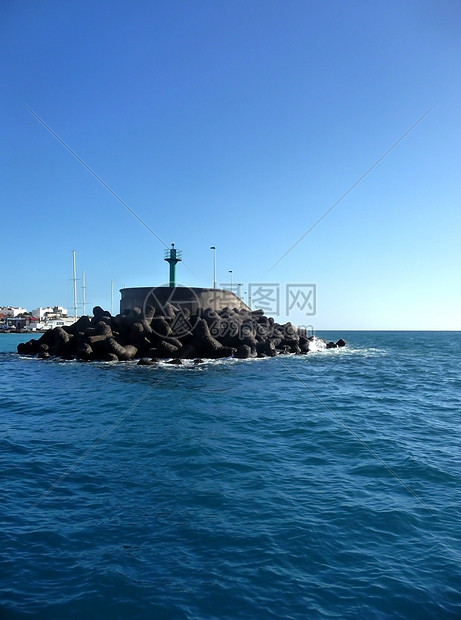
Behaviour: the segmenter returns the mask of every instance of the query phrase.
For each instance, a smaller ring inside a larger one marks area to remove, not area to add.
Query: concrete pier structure
[[[138,306],[142,311],[148,305],[154,306],[157,310],[161,310],[168,302],[179,308],[188,308],[193,314],[200,308],[204,309],[208,308],[212,308],[218,311],[227,307],[231,309],[250,309],[237,295],[229,290],[222,289],[187,287],[178,286],[173,288],[165,286],[159,287],[143,287],[125,288],[121,289],[120,313]]]

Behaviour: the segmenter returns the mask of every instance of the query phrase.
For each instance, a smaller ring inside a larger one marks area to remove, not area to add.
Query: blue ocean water
[[[0,335],[0,401],[1,453],[0,551],[2,558],[0,589],[0,618],[16,618],[293,619],[315,618],[416,619],[461,618],[461,332],[344,332],[320,334],[330,338],[346,337],[347,348],[264,360],[216,361],[193,367],[143,367],[130,363],[109,364],[48,361],[18,357],[14,352],[22,335]]]

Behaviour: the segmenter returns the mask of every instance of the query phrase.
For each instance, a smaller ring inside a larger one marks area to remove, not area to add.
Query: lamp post
[[[213,250],[213,289],[216,289],[216,247],[214,246],[210,246],[210,249]]]
[[[230,277],[231,283],[230,281],[231,287],[231,292],[233,292],[233,272],[234,271],[230,270],[229,269]]]

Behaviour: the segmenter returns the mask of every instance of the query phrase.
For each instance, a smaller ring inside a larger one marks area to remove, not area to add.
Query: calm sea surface
[[[461,332],[344,332],[323,334],[330,338],[346,337],[346,349],[261,360],[217,361],[194,367],[140,367],[130,363],[111,364],[46,361],[21,358],[13,352],[22,335],[0,335],[0,555],[0,618],[85,618],[222,619],[389,618],[428,619],[461,618]]]

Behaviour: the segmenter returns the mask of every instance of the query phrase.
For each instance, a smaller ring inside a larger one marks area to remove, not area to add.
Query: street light
[[[231,282],[231,292],[233,292],[233,271],[231,270],[229,270]]]
[[[213,250],[213,288],[216,289],[216,247],[214,246],[210,246],[210,249]]]

